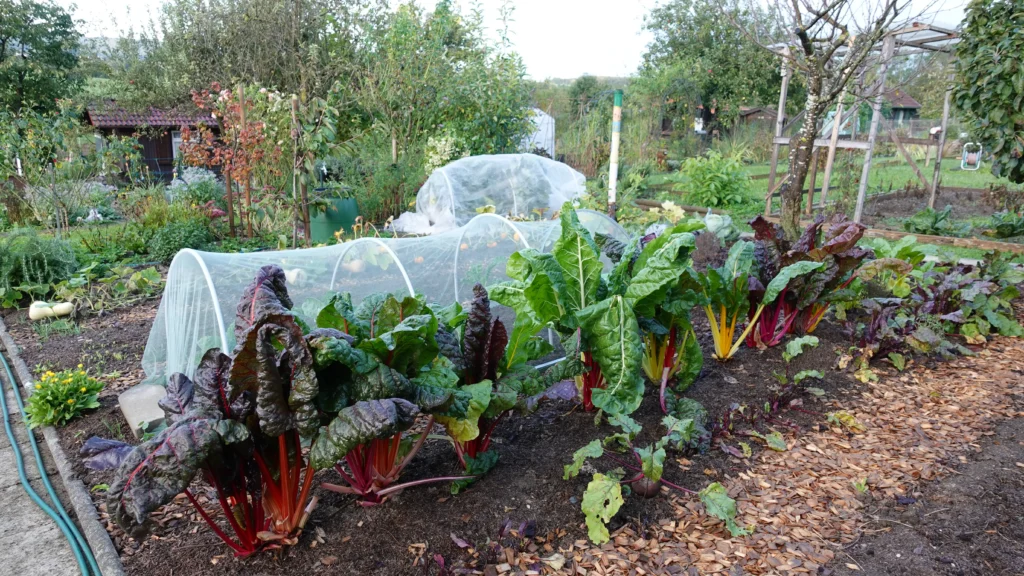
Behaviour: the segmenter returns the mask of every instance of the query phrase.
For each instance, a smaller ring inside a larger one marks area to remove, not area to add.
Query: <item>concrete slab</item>
[[[154,384],[139,384],[118,395],[118,400],[121,411],[133,434],[136,438],[140,438],[142,433],[149,430],[163,422],[165,415],[163,409],[159,407],[158,403],[166,394],[166,390],[163,386]]]
[[[0,511],[0,548],[3,552],[3,573],[24,576],[74,575],[78,573],[77,565],[70,547],[57,526],[28,496],[21,486],[17,485],[0,490]],[[41,483],[37,480],[33,486],[40,491],[44,491]]]

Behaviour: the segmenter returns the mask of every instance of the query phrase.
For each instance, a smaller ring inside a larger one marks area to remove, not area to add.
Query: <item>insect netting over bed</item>
[[[482,211],[489,211],[498,215],[529,218],[540,213],[542,218],[548,217],[559,209],[564,202],[573,200],[585,192],[585,177],[565,164],[546,158],[530,154],[507,154],[474,156],[461,159],[435,170],[417,193],[415,212],[402,214],[393,224],[396,231],[420,234],[433,234],[446,231],[465,224]]]
[[[231,351],[235,344],[233,330],[235,310],[244,289],[263,265],[276,264],[284,269],[294,312],[309,324],[334,292],[350,292],[355,304],[371,293],[423,294],[429,302],[446,305],[454,301],[464,302],[472,299],[472,288],[477,282],[486,286],[508,280],[504,267],[511,254],[526,247],[549,252],[560,233],[559,220],[515,222],[494,214],[479,214],[462,227],[429,237],[363,238],[332,246],[283,251],[230,254],[183,250],[176,255],[169,269],[163,297],[144,352],[143,365],[149,382],[164,384],[167,376],[179,371],[191,377],[203,353],[213,347]],[[603,234],[626,242],[628,235],[616,222],[603,214],[588,210],[577,210],[580,221],[592,234]]]

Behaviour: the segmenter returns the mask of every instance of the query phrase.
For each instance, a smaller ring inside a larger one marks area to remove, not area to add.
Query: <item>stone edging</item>
[[[51,426],[41,427],[47,446],[53,458],[75,514],[87,541],[92,550],[103,576],[124,576],[124,570],[116,549],[109,535],[99,520],[96,508],[88,490],[82,481],[75,475],[72,466],[60,444],[58,434],[55,428]],[[2,319],[0,319],[0,340],[16,375],[22,382],[24,390],[31,394],[33,378],[27,366],[18,353],[19,348],[13,338],[8,332]]]

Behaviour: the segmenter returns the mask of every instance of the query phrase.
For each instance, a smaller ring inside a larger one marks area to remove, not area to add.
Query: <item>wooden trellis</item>
[[[886,73],[892,58],[925,52],[951,52],[959,37],[956,31],[929,24],[915,23],[907,27],[889,31],[873,49],[880,51],[878,61],[879,77],[873,90],[872,117],[867,140],[843,140],[839,138],[840,127],[848,122],[857,112],[859,104],[844,113],[843,106],[846,90],[840,97],[829,137],[815,138],[812,149],[814,162],[811,174],[805,213],[810,214],[813,207],[817,161],[819,149],[827,149],[827,154],[822,192],[818,202],[821,207],[825,206],[837,148],[865,151],[865,157],[853,221],[861,222],[874,149],[877,138],[885,89]],[[929,207],[934,208],[940,175],[943,149],[945,145],[950,102],[951,86],[947,85],[938,139],[899,139],[891,129],[888,134],[922,183],[929,188]],[[780,147],[790,145],[790,138],[783,136],[786,130],[802,118],[802,112],[785,124],[785,111],[789,84],[794,71],[786,64],[791,50],[787,46],[781,49],[782,61],[782,79],[769,176],[768,190],[775,191]],[[917,164],[904,148],[903,144],[914,144],[937,147],[936,161],[930,185]],[[765,214],[771,214],[771,193],[766,197]]]

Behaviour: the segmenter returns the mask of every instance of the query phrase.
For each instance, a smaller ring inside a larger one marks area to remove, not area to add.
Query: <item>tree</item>
[[[141,107],[152,105],[164,107],[187,102],[192,91],[218,82],[226,86],[240,82],[272,88],[288,94],[323,97],[339,81],[346,81],[360,38],[357,31],[377,26],[387,6],[375,0],[206,0],[168,0],[156,20],[140,31],[128,30],[110,53],[110,75],[116,85],[112,91],[122,105]]]
[[[62,8],[49,1],[23,0],[0,0],[0,105],[11,110],[17,115],[24,108],[40,111],[57,110],[56,101],[71,94],[77,85],[74,70],[78,62],[75,52],[78,47],[80,36],[70,15]]]
[[[993,158],[992,171],[995,175],[1005,177],[1016,183],[1024,183],[1024,35],[1020,32],[1024,23],[1024,12],[1019,1],[997,0],[973,0],[968,6],[966,19],[956,51],[956,70],[958,79],[953,90],[953,100],[970,122],[972,135],[982,142]]]
[[[789,142],[789,177],[782,189],[781,223],[788,237],[795,240],[801,232],[799,221],[802,196],[819,122],[859,71],[867,58],[905,6],[897,0],[877,0],[877,4],[869,6],[849,0],[794,0],[790,3],[776,0],[771,9],[778,21],[777,29],[790,30],[785,57],[788,64],[803,74],[806,91],[803,120],[799,131]],[[749,29],[742,21],[733,19],[733,24],[774,54],[779,53],[778,44],[769,46],[772,30]]]
[[[641,76],[649,78],[652,85],[662,84],[666,91],[662,98],[680,100],[703,105],[707,110],[715,106],[718,118],[735,118],[741,105],[768,104],[778,100],[781,83],[778,58],[765,56],[761,48],[741,30],[758,29],[761,33],[778,36],[774,23],[767,12],[758,5],[742,6],[728,6],[713,0],[671,0],[652,10],[645,20],[645,28],[653,33],[654,39],[648,47],[641,70]],[[723,10],[731,11],[731,18],[723,18]],[[794,102],[799,102],[799,94],[793,91]],[[659,81],[652,77],[667,76]]]

